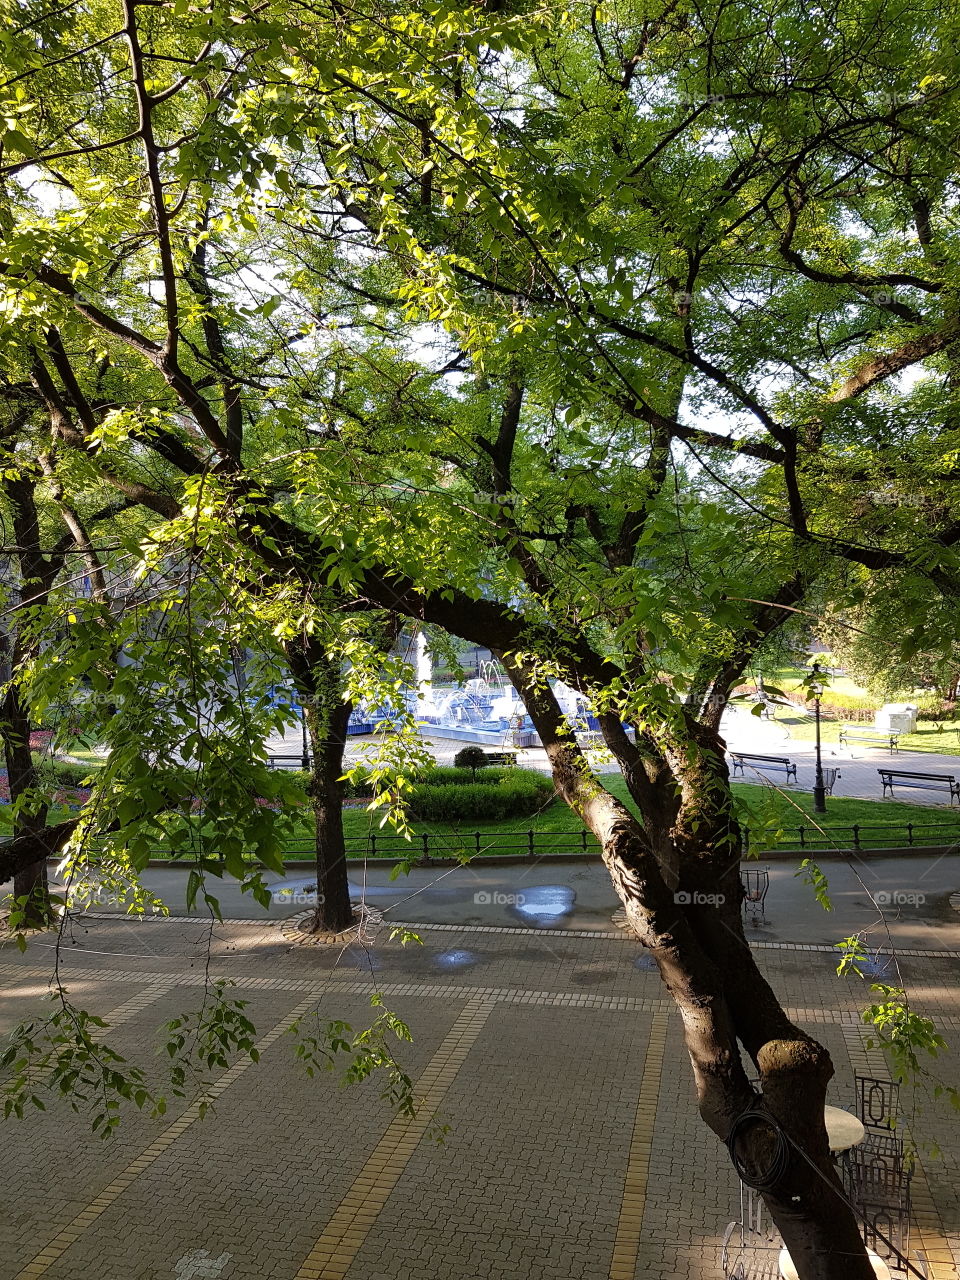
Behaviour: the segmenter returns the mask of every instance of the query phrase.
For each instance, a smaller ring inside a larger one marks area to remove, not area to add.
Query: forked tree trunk
[[[682,1018],[686,1049],[693,1068],[701,1117],[724,1143],[737,1119],[759,1103],[742,1067],[740,1045],[749,1053],[761,1081],[763,1107],[786,1140],[788,1157],[782,1178],[762,1195],[803,1280],[874,1280],[855,1214],[846,1202],[829,1153],[823,1113],[826,1086],[834,1071],[827,1049],[791,1022],[755,963],[742,929],[739,873],[740,837],[731,812],[729,782],[719,739],[700,725],[673,758],[645,759],[616,726],[604,734],[617,755],[644,816],[643,824],[593,777],[547,684],[520,662],[502,655],[546,749],[559,793],[599,840],[602,856],[633,931],[651,953]],[[764,1124],[745,1127],[736,1148],[746,1170],[768,1170],[778,1135],[773,1127]]]
[[[317,903],[312,926],[314,932],[341,932],[352,924],[352,915],[346,861],[342,810],[344,795],[341,781],[350,704],[344,701],[340,664],[328,657],[322,645],[312,637],[302,637],[285,645],[286,656],[300,697],[310,742],[312,758],[308,789],[314,818],[316,857]]]

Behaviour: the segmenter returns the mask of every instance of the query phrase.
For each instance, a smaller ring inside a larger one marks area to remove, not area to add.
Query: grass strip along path
[[[785,796],[769,786],[734,783],[733,792],[757,820],[752,846],[756,849],[799,846],[798,828],[803,825],[805,848],[851,848],[853,825],[864,828],[859,842],[862,847],[908,844],[906,824],[914,824],[913,845],[942,845],[960,841],[960,811],[956,807],[906,804],[895,800],[873,801],[856,798],[827,798],[827,815],[814,816],[812,795],[798,791]],[[389,827],[380,827],[381,813],[356,802],[344,808],[344,827],[348,857],[419,858],[426,850],[433,858],[517,855],[531,852],[531,831],[537,857],[552,853],[576,855],[597,850],[591,835],[582,840],[583,827],[568,807],[554,798],[533,816],[452,822],[412,822],[413,838],[408,842]],[[309,812],[294,815],[288,857],[294,860],[313,861],[313,826]],[[616,775],[605,775],[604,782],[617,797],[632,806],[624,780]],[[942,827],[929,833],[922,832],[926,826]]]

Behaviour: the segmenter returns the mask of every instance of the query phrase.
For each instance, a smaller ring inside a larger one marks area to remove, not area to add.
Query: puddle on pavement
[[[273,903],[280,906],[289,905],[316,905],[316,877],[310,879],[284,880],[268,886]]]
[[[643,971],[656,971],[657,967],[655,961],[645,950],[636,956],[633,962],[633,966],[637,969]]]
[[[875,955],[870,955],[864,960],[858,962],[858,967],[866,977],[880,979],[888,978],[894,973],[893,964],[893,957],[888,955]]]
[[[434,958],[434,964],[444,970],[453,970],[471,967],[482,962],[483,957],[478,953],[465,949],[451,949],[437,954]]]
[[[559,927],[573,912],[576,900],[575,890],[565,885],[525,886],[522,891],[511,894],[516,900],[508,905],[508,910],[528,926],[544,928]]]

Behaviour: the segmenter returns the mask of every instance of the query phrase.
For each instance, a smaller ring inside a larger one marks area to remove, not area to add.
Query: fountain
[[[507,682],[497,663],[488,660],[481,664],[479,676],[454,689],[444,691],[434,688],[432,662],[423,632],[417,635],[415,666],[417,685],[404,695],[405,705],[416,717],[421,727],[434,735],[497,748],[514,745],[514,730],[519,717],[524,714],[524,709],[512,685]]]
[[[416,685],[403,692],[404,705],[424,731],[434,736],[487,746],[493,750],[540,746],[540,739],[521,699],[497,662],[488,659],[480,664],[479,675],[452,689],[441,689],[433,684],[433,666],[425,635],[417,634],[415,662]],[[554,689],[563,713],[577,732],[596,731],[599,726],[587,699],[582,693],[561,682],[555,682]],[[349,735],[371,733],[382,721],[394,719],[395,712],[390,707],[356,707],[350,716]]]

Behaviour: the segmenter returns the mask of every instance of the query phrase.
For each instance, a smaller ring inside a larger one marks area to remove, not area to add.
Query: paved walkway
[[[200,1003],[209,944],[211,976],[229,976],[256,1026],[261,1060],[210,1073],[215,1109],[205,1118],[174,1106],[162,1122],[127,1113],[118,1137],[105,1144],[91,1137],[87,1121],[58,1106],[8,1126],[0,1185],[0,1266],[4,1280],[173,1280],[220,1276],[227,1280],[640,1280],[719,1277],[718,1244],[737,1207],[737,1183],[723,1152],[696,1114],[679,1019],[637,945],[622,934],[492,932],[468,927],[422,928],[423,945],[403,948],[380,935],[369,945],[346,948],[290,946],[278,926],[253,923],[135,922],[86,918],[65,938],[61,973],[72,997],[111,1022],[107,1040],[157,1077],[157,1025]],[[412,1027],[414,1043],[396,1048],[423,1104],[416,1119],[393,1118],[373,1084],[343,1090],[334,1074],[308,1079],[296,1064],[288,1028],[297,1017],[343,1018],[359,1029],[374,1017],[368,1001],[374,991]],[[861,982],[836,978],[833,957],[814,951],[771,945],[758,958],[793,1015],[827,1043],[837,1067],[831,1101],[853,1103],[853,1070],[873,1068],[857,1013],[867,993]],[[936,1138],[946,1155],[937,1161],[924,1148],[918,1200],[922,1243],[934,1262],[932,1280],[957,1280],[951,1248],[960,1249],[960,1119],[938,1104],[909,1100],[909,1128],[922,1145]],[[52,938],[43,937],[21,957],[10,944],[0,950],[3,1020],[8,1024],[40,1009],[50,970]],[[904,957],[901,969],[918,1009],[935,1017],[954,1043],[960,1038],[957,959]],[[938,1064],[945,1077],[956,1080],[960,1063],[953,1049]],[[431,1140],[432,1120],[450,1126],[442,1146]]]
[[[827,913],[816,904],[811,887],[798,877],[796,861],[768,863],[771,881],[763,915],[749,929],[756,941],[831,945],[839,939],[863,931],[870,945],[960,951],[960,913],[950,905],[950,895],[960,891],[960,853],[823,862],[833,909]],[[606,870],[599,859],[570,859],[492,866],[479,862],[457,867],[418,867],[394,880],[390,868],[373,862],[350,869],[352,895],[393,920],[487,928],[526,928],[594,933],[608,931],[620,905]],[[208,881],[226,918],[282,919],[306,910],[316,885],[308,863],[302,869],[288,869],[286,877],[264,876],[274,890],[271,908],[264,910],[231,879]],[[141,879],[177,915],[185,914],[186,869],[150,868]],[[106,902],[97,904],[97,911],[111,909]]]

